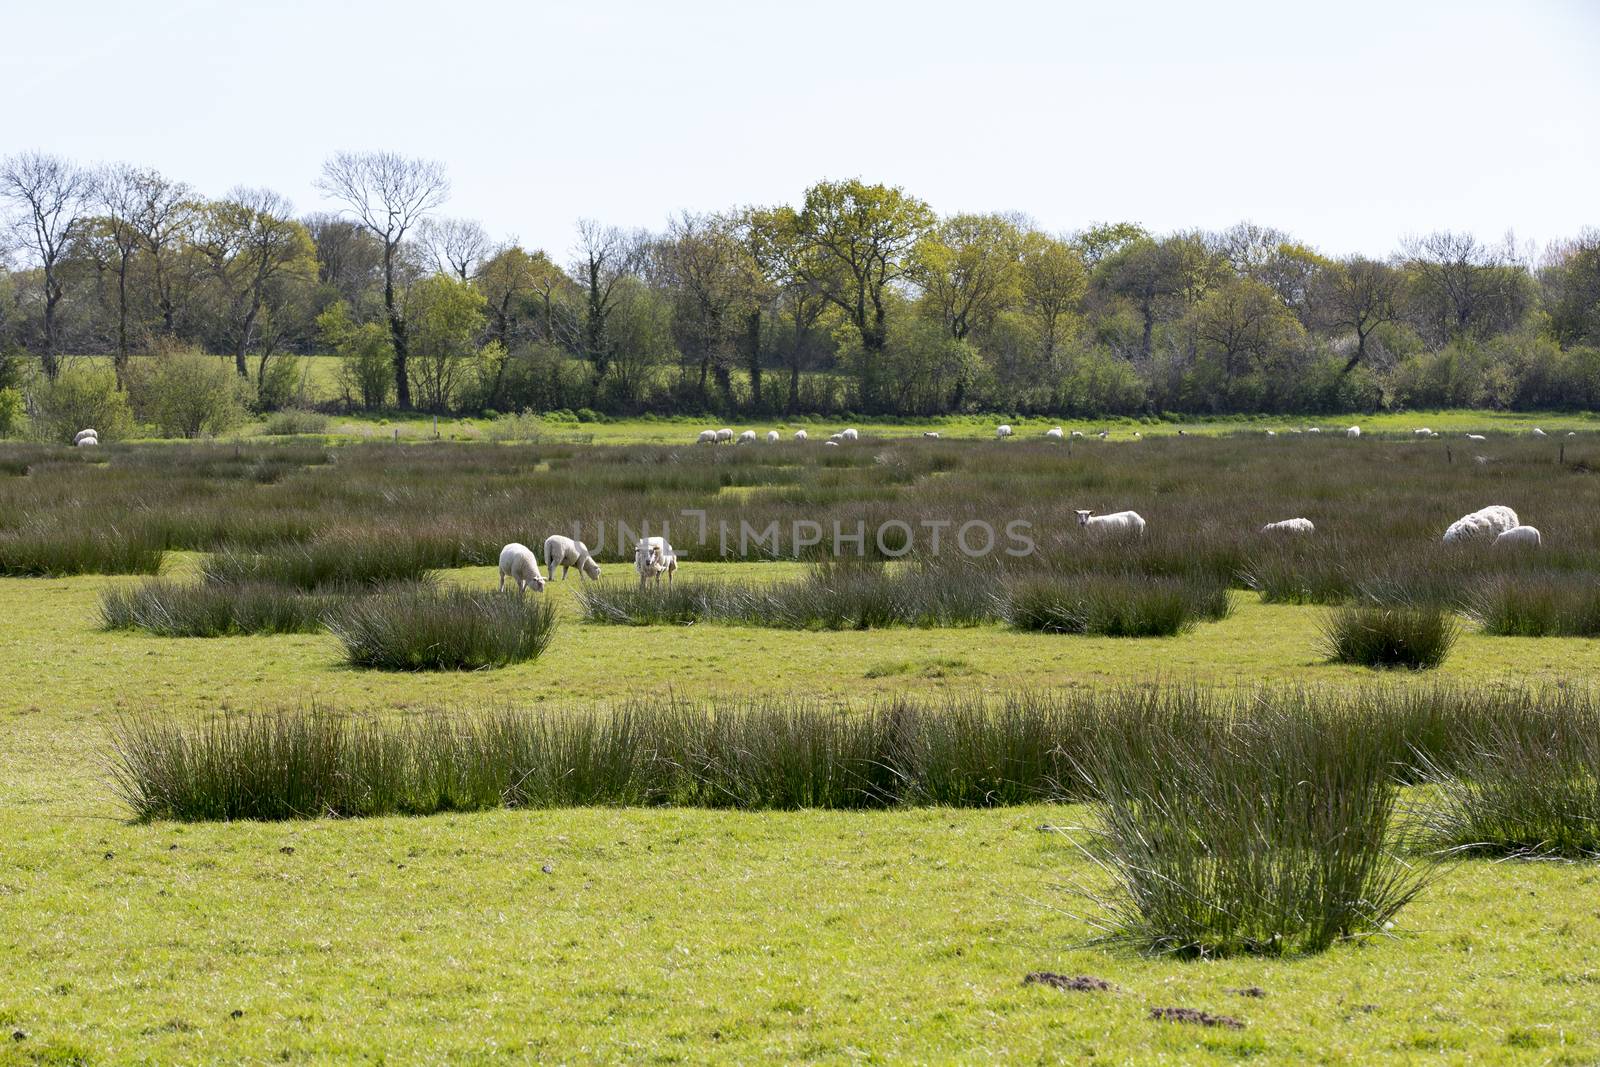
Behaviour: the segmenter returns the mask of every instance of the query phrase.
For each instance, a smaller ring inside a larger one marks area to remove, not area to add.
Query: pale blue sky
[[[215,195],[238,183],[275,187],[304,211],[328,207],[311,186],[323,159],[337,149],[385,148],[445,161],[455,190],[446,210],[564,256],[579,216],[658,228],[670,212],[794,200],[816,178],[855,176],[902,185],[940,210],[1022,210],[1053,231],[1127,218],[1156,229],[1222,227],[1245,218],[1287,229],[1329,252],[1389,253],[1403,234],[1450,227],[1540,243],[1600,223],[1600,2],[1329,2],[1316,14],[1284,2],[876,3],[865,0],[554,3],[505,0],[290,0],[283,2],[72,0],[10,7],[0,19],[0,68],[9,100],[0,125],[0,154],[34,147],[91,161],[122,160],[156,167]]]

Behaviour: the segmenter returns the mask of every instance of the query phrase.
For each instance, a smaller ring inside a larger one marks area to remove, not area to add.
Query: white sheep
[[[850,441],[856,441],[859,435],[857,430],[853,428],[847,428],[840,432],[842,439]]]
[[[1534,427],[1531,432],[1533,436],[1540,437],[1546,437],[1547,435],[1540,427]]]
[[[1422,427],[1413,430],[1413,436],[1419,438],[1426,438],[1436,436],[1430,428]]]
[[[1013,435],[1013,428],[1008,424],[1002,424],[996,427],[996,438],[1003,438]]]
[[[941,435],[939,431],[924,431],[921,436],[925,439],[935,440],[940,439]]]
[[[1138,513],[1130,510],[1106,515],[1094,516],[1091,510],[1076,510],[1080,526],[1090,535],[1123,535],[1142,536],[1145,530],[1146,522]]]
[[[1514,510],[1507,506],[1492,505],[1462,517],[1448,527],[1443,538],[1444,543],[1455,543],[1485,538],[1492,538],[1505,531],[1519,526],[1520,522]]]
[[[95,438],[98,442],[98,435],[96,430],[92,428],[86,428],[77,432],[73,440],[74,445],[80,444],[85,438]]]
[[[806,430],[802,428],[795,431],[794,436],[794,440],[803,442],[808,440],[808,434]]]
[[[635,559],[635,568],[640,577],[640,589],[644,588],[647,582],[653,579],[659,589],[660,577],[664,572],[667,576],[669,589],[677,567],[677,555],[664,537],[655,536],[643,538],[636,542]]]
[[[1080,439],[1084,437],[1083,431],[1073,430],[1070,435],[1071,438],[1076,439]]]
[[[546,582],[540,572],[537,560],[532,551],[523,544],[514,542],[505,546],[501,551],[499,558],[499,590],[503,592],[507,577],[514,579],[520,594],[524,594],[531,585],[535,592],[543,592]]]
[[[1502,546],[1538,548],[1542,546],[1542,538],[1539,530],[1535,527],[1524,525],[1518,525],[1498,534],[1493,541],[1493,546],[1498,548]]]
[[[1360,427],[1354,425],[1347,428],[1344,432],[1347,438],[1359,438],[1361,435]]]
[[[730,428],[723,428],[716,431],[715,434],[717,443],[733,442],[735,436],[734,431]]]
[[[1467,440],[1477,441],[1479,442],[1486,441],[1486,436],[1482,434],[1469,433],[1465,435]]]
[[[1269,437],[1273,437],[1277,436],[1276,431],[1269,429],[1265,431],[1265,435]]]
[[[737,444],[757,443],[757,434],[752,430],[747,430],[742,432],[738,435]]]
[[[557,566],[561,566],[561,576],[564,581],[570,568],[577,567],[582,575],[598,582],[602,570],[584,543],[562,535],[551,535],[544,543],[545,564],[553,580]]]
[[[1316,427],[1310,427],[1305,432],[1309,434],[1320,434],[1321,432],[1320,428]]]
[[[830,435],[826,443],[837,445],[844,439],[843,433],[837,432]]]
[[[1065,435],[1062,427],[1056,426],[1046,431],[1044,435],[1046,439],[1055,440],[1062,440]]]
[[[1109,438],[1109,431],[1103,429],[1095,435],[1103,440]]]
[[[717,431],[713,430],[704,430],[699,433],[697,440],[697,444],[717,444]]]
[[[823,443],[825,447],[838,447],[840,442],[831,438]]]
[[[1290,519],[1267,523],[1261,527],[1261,534],[1284,534],[1309,535],[1315,533],[1315,527],[1311,520],[1303,517],[1298,517]]]
[[[97,447],[99,443],[97,436],[86,436],[79,439],[75,442],[76,446],[80,448],[89,447]]]
[[[766,436],[766,441],[769,443],[775,443],[779,441],[780,435],[777,430],[769,430]]]

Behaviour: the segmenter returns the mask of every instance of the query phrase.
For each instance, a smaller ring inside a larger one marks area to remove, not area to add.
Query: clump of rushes
[[[165,545],[158,534],[141,526],[121,528],[90,523],[86,513],[76,520],[58,523],[33,522],[14,530],[0,530],[0,577],[54,577],[87,574],[155,574],[160,572]]]
[[[1443,608],[1424,606],[1384,606],[1363,604],[1336,607],[1324,618],[1321,643],[1330,662],[1381,668],[1433,669],[1443,664],[1459,635],[1459,626],[1452,615]]]
[[[323,615],[338,599],[330,595],[310,594],[278,584],[258,582],[234,583],[182,583],[159,579],[106,590],[102,595],[100,609],[103,627],[109,630],[142,630],[162,637],[216,637],[252,634],[314,633],[323,630]]]
[[[541,596],[523,597],[503,593],[425,587],[353,598],[328,613],[326,625],[341,642],[351,667],[392,670],[451,670],[492,668],[535,659],[550,646],[557,624],[554,602]]]
[[[387,537],[374,534],[342,534],[323,537],[309,542],[269,545],[258,553],[228,546],[213,554],[203,566],[203,577],[211,583],[270,582],[307,591],[333,586],[374,585],[419,580],[436,567],[453,565],[453,561],[440,562],[438,547],[408,537]]]
[[[1227,587],[1219,583],[1195,578],[1159,578],[1092,576],[1019,579],[1010,585],[1005,620],[1015,629],[1062,634],[1087,634],[1117,637],[1168,637],[1187,632],[1203,619],[1218,620],[1226,617],[1230,609]]]
[[[1600,637],[1600,582],[1585,574],[1541,574],[1507,575],[1487,580],[1470,601],[1469,612],[1480,624],[1484,633],[1499,636],[1536,637],[1553,636]]]

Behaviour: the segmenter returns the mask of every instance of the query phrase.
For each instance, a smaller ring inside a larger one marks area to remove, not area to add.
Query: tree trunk
[[[128,304],[126,286],[128,263],[125,255],[120,262],[118,297],[118,342],[114,365],[117,387],[123,390],[126,386],[126,375],[129,357],[127,322],[128,316]]]
[[[759,412],[763,407],[762,396],[761,345],[760,341],[761,327],[761,312],[758,307],[750,313],[747,324],[746,355],[752,390],[752,407]]]

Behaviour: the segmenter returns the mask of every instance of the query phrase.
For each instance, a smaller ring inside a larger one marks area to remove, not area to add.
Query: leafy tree
[[[477,271],[475,283],[485,297],[490,337],[509,348],[525,338],[518,335],[517,322],[525,303],[532,303],[538,308],[536,337],[549,344],[556,340],[554,300],[572,290],[571,280],[541,251],[530,253],[514,243],[501,248],[488,257]]]
[[[753,286],[757,300],[772,299],[788,321],[787,334],[776,347],[789,376],[785,412],[791,414],[800,408],[801,373],[812,365],[820,344],[816,327],[829,302],[821,280],[824,271],[813,261],[817,254],[799,232],[799,215],[788,208],[759,208],[747,210],[742,219],[745,244],[760,276]]]
[[[636,273],[643,260],[646,245],[641,235],[602,225],[592,220],[580,220],[578,246],[572,270],[583,293],[584,311],[581,351],[593,370],[593,386],[597,393],[609,373],[611,360],[616,350],[614,341],[608,334],[608,320],[616,305],[618,285]]]
[[[1369,341],[1375,331],[1386,324],[1395,322],[1401,317],[1404,277],[1398,270],[1382,262],[1358,256],[1332,263],[1320,276],[1318,303],[1323,324],[1332,329],[1354,331],[1358,344],[1343,368],[1346,375],[1367,359]]]
[[[320,314],[316,321],[323,343],[333,350],[340,359],[338,380],[347,402],[353,402],[358,396],[361,408],[374,411],[386,404],[394,386],[394,368],[391,336],[381,324],[375,322],[357,323],[352,318],[347,304],[340,300]]]
[[[83,428],[95,428],[102,442],[125,437],[132,429],[132,418],[127,396],[118,389],[114,373],[108,368],[87,363],[80,363],[60,369],[55,380],[46,379],[34,393],[33,432],[43,439],[70,444],[75,434]]]
[[[1229,386],[1244,374],[1260,369],[1302,341],[1302,331],[1297,321],[1267,286],[1250,278],[1233,278],[1223,283],[1203,297],[1194,309],[1194,328],[1201,353],[1217,361]]]
[[[1549,256],[1549,261],[1540,275],[1551,335],[1563,346],[1584,345],[1600,345],[1600,230],[1588,229],[1574,240],[1555,246]]]
[[[1020,266],[1020,292],[1022,309],[1035,326],[1042,348],[1041,354],[1044,365],[1054,374],[1058,369],[1058,354],[1087,287],[1087,269],[1078,251],[1070,243],[1036,232],[1031,232],[1024,236]]]
[[[407,300],[406,314],[411,330],[413,370],[421,402],[425,410],[440,412],[448,410],[463,380],[485,326],[485,297],[472,286],[449,275],[437,274],[420,281],[411,287]]]

